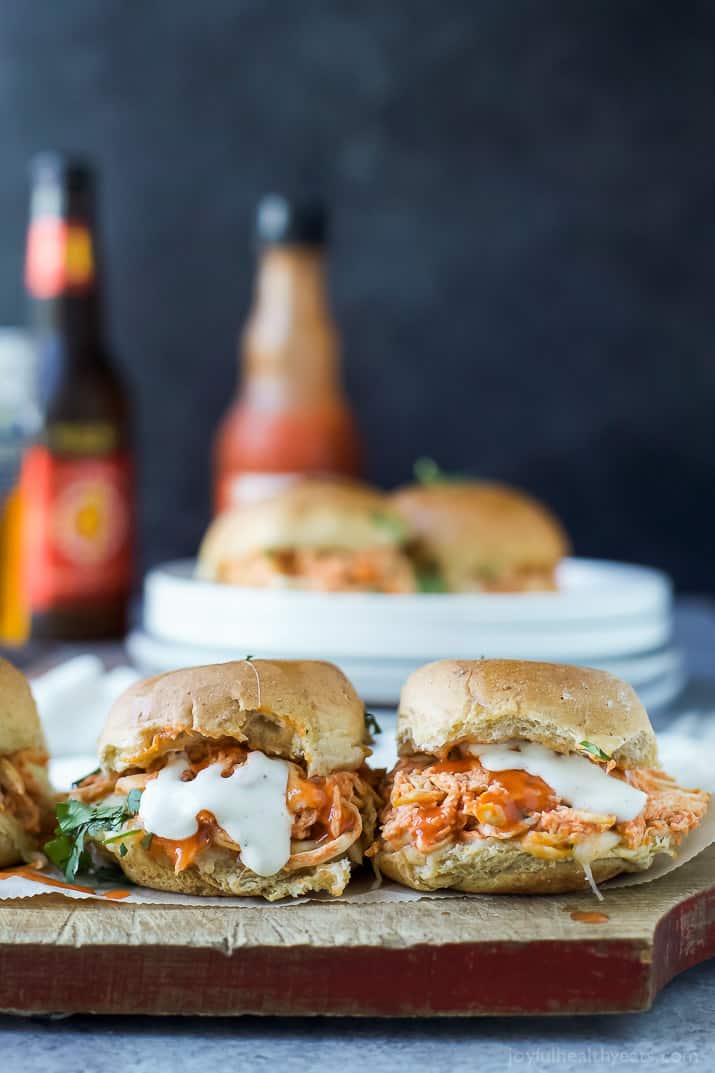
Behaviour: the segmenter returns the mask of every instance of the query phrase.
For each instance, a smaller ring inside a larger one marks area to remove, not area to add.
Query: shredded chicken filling
[[[709,795],[703,791],[682,789],[671,778],[658,770],[643,769],[623,771],[611,763],[603,766],[614,777],[623,779],[649,796],[641,813],[630,822],[617,822],[616,816],[576,810],[561,800],[543,780],[524,771],[487,772],[476,757],[468,758],[455,749],[445,761],[426,757],[402,760],[391,775],[388,801],[382,813],[382,845],[391,852],[410,844],[425,854],[451,844],[490,838],[519,841],[521,848],[540,858],[557,860],[572,858],[574,848],[608,830],[618,835],[620,844],[631,850],[655,843],[661,835],[667,835],[676,843],[698,824],[708,807]],[[377,853],[378,843],[367,854]]]
[[[413,571],[399,549],[394,547],[378,547],[353,551],[334,549],[270,549],[259,551],[240,559],[223,563],[218,572],[218,581],[253,587],[270,587],[282,583],[299,583],[305,587],[321,591],[374,591],[388,593],[407,593],[415,590],[415,580]]]
[[[290,762],[286,795],[287,807],[293,818],[291,834],[291,855],[284,869],[288,871],[314,866],[334,859],[348,852],[358,862],[362,856],[359,841],[363,833],[363,814],[374,815],[379,799],[370,782],[372,775],[364,768],[359,771],[341,771],[322,777],[309,778],[298,764]],[[178,841],[152,836],[150,853],[170,858],[177,873],[192,865],[199,854],[210,847],[219,847],[238,854],[241,848],[219,825],[211,812],[201,812],[197,815],[198,831],[189,838]],[[165,761],[165,757],[155,762],[149,770],[128,772],[119,777],[98,773],[88,776],[71,795],[89,803],[113,794],[126,795],[133,789],[144,789],[150,779],[155,778]],[[190,781],[205,767],[219,762],[222,766],[222,774],[227,777],[245,760],[249,750],[232,742],[224,744],[201,743],[186,746],[188,765],[182,776],[184,781]],[[140,824],[136,816],[133,824]]]
[[[48,799],[47,789],[38,777],[37,769],[44,769],[48,760],[45,754],[34,750],[26,749],[0,758],[0,812],[10,814],[29,834],[36,835],[51,830],[52,822],[52,811]]]

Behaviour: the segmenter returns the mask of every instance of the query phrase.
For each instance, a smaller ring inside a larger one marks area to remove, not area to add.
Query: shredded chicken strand
[[[227,583],[255,587],[274,587],[281,584],[299,584],[304,587],[321,591],[374,591],[388,593],[412,593],[416,588],[414,571],[398,547],[387,546],[356,550],[334,549],[269,549],[255,552],[241,559],[224,562],[219,569],[219,580]]]
[[[623,771],[608,765],[611,776],[621,778],[648,794],[645,807],[633,821],[618,823],[615,815],[599,814],[576,809],[562,803],[544,782],[519,772],[520,784],[531,778],[531,798],[525,792],[522,800],[508,784],[508,772],[492,773],[483,768],[476,757],[467,762],[460,754],[453,760],[419,757],[399,762],[384,790],[387,803],[381,813],[382,828],[381,839],[366,851],[373,856],[382,845],[392,852],[409,844],[426,853],[459,842],[467,842],[488,838],[519,840],[524,849],[546,859],[567,859],[576,845],[609,830],[615,832],[628,849],[656,843],[665,833],[676,843],[698,824],[708,807],[709,795],[701,791],[683,789],[664,772],[648,769]]]
[[[9,755],[0,757],[0,811],[11,814],[29,834],[37,835],[50,832],[52,826],[52,811],[47,788],[38,777],[36,769],[44,769],[47,761],[46,755],[35,750],[25,749]]]

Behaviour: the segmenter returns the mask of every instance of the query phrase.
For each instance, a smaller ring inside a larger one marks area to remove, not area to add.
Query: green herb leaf
[[[126,844],[122,842],[119,847],[119,855],[122,859],[127,855],[128,851]]]
[[[108,845],[130,837],[137,836],[144,833],[141,828],[135,828],[129,830],[120,832],[120,833],[109,838],[105,838],[103,841],[103,845]]]
[[[448,591],[444,578],[437,570],[432,571],[423,571],[417,573],[417,582],[420,593],[444,593]]]
[[[413,472],[415,480],[422,484],[429,484],[439,482],[442,478],[443,474],[439,466],[436,461],[428,457],[420,457],[415,462],[413,466]]]
[[[70,784],[72,788],[76,788],[87,779],[94,775],[99,774],[102,768],[98,767],[84,775]]]
[[[141,847],[146,850],[149,850],[152,844],[153,838],[153,833],[149,832],[144,835],[141,841]]]
[[[613,758],[611,756],[594,744],[589,741],[584,740],[579,743],[579,747],[584,751],[601,761],[608,762]]]
[[[389,514],[381,511],[373,511],[370,516],[372,521],[389,533],[393,540],[397,544],[402,544],[407,540],[409,533],[406,525],[400,518],[393,514]]]
[[[381,728],[374,714],[367,711],[365,713],[365,720],[368,730],[371,734],[382,733]]]
[[[428,485],[438,483],[456,483],[471,479],[468,476],[457,473],[448,473],[441,468],[436,461],[428,457],[420,457],[415,462],[413,466],[413,474],[416,481],[423,485]]]
[[[47,855],[63,871],[68,881],[73,881],[78,872],[90,869],[91,859],[86,847],[87,839],[102,837],[107,833],[120,831],[126,821],[137,813],[141,799],[141,790],[132,790],[125,801],[114,804],[89,804],[76,800],[61,802],[56,807],[57,827],[54,838],[47,843],[44,848]],[[120,837],[130,834],[126,831]]]
[[[46,855],[55,865],[63,869],[72,852],[73,846],[73,841],[69,836],[60,834],[54,839],[46,843],[43,848]]]

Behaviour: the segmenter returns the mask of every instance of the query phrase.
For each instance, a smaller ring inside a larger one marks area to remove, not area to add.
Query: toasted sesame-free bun
[[[526,493],[504,484],[455,480],[408,486],[398,490],[390,497],[393,505],[414,535],[414,550],[423,566],[436,568],[450,591],[473,591],[485,588],[533,589],[554,587],[553,570],[568,551],[568,541],[562,526],[546,507]]]
[[[583,866],[574,860],[548,860],[534,856],[522,850],[516,841],[487,838],[444,846],[424,855],[411,844],[393,852],[381,851],[376,858],[376,865],[386,876],[411,888],[424,891],[448,888],[471,893],[508,893],[553,894],[585,889],[589,886]],[[597,884],[622,873],[647,870],[658,853],[673,851],[674,839],[665,832],[651,843],[632,852],[618,845],[610,854],[591,862],[592,875]]]
[[[207,580],[220,577],[225,564],[259,551],[289,549],[340,549],[350,551],[399,546],[408,538],[407,528],[385,495],[375,489],[355,483],[319,480],[305,480],[289,486],[270,498],[257,503],[235,508],[218,516],[208,529],[199,551],[198,574]]]
[[[102,843],[102,850],[113,855],[118,865],[133,882],[149,888],[195,895],[260,896],[270,901],[286,897],[294,897],[310,892],[326,891],[335,897],[341,895],[351,877],[351,859],[347,852],[334,859],[308,868],[290,870],[283,869],[271,876],[259,876],[244,865],[237,854],[225,848],[214,846],[201,853],[188,868],[176,872],[172,861],[167,857],[154,853],[137,838],[127,838],[125,843],[118,842]],[[374,837],[377,816],[374,803],[368,800],[360,814],[363,825],[360,846],[368,845]],[[140,826],[134,818],[125,825],[125,832]],[[122,844],[126,847],[123,856],[120,848]]]
[[[435,754],[459,742],[502,742],[517,739],[535,741],[563,754],[576,749],[585,740],[611,755],[621,767],[651,767],[657,763],[656,739],[648,715],[631,686],[604,671],[565,665],[517,660],[485,659],[481,660],[441,660],[421,667],[407,679],[401,694],[397,735],[400,755],[420,753]]]
[[[113,772],[146,765],[162,753],[204,739],[229,738],[273,756],[304,763],[310,776],[358,768],[367,754],[364,707],[350,682],[337,667],[327,662],[253,659],[184,669],[161,674],[133,685],[117,699],[110,711],[98,745],[102,767]]]
[[[42,753],[46,752],[46,744],[35,702],[28,682],[24,675],[6,660],[0,658],[0,755],[8,755],[23,749],[29,749]]]
[[[237,856],[226,851],[205,852],[189,867],[177,873],[170,861],[143,848],[139,839],[131,838],[126,841],[126,855],[121,856],[118,843],[111,843],[103,848],[114,856],[118,865],[129,879],[140,886],[192,895],[235,896],[260,896],[271,902],[286,897],[294,897],[311,892],[325,891],[335,896],[340,895],[348,884],[351,873],[350,861],[346,856],[308,869],[294,872],[282,871],[267,877],[257,875],[241,864]]]

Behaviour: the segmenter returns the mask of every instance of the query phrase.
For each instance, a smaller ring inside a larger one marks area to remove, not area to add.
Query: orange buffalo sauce
[[[503,772],[490,773],[493,780],[506,790],[514,803],[522,812],[529,813],[545,811],[555,807],[558,801],[557,795],[545,781],[522,770],[508,770]]]
[[[557,796],[544,780],[523,770],[507,770],[496,772],[489,772],[490,781],[497,784],[505,790],[516,807],[524,812],[545,811],[556,806],[558,800]],[[440,761],[430,766],[429,770],[436,773],[464,773],[481,766],[477,757]],[[489,791],[481,795],[480,801],[487,801]],[[499,798],[501,804],[502,800],[501,794]]]
[[[419,808],[419,813],[413,822],[413,826],[418,836],[418,848],[427,848],[439,841],[449,823],[445,810],[440,806],[428,806]]]
[[[330,799],[323,788],[310,780],[299,778],[291,772],[287,793],[287,802],[289,810],[295,814],[305,809],[314,809],[318,811],[319,815],[329,807]]]
[[[549,810],[557,806],[558,798],[553,790],[545,781],[522,770],[488,772],[490,788],[480,793],[476,792],[477,802],[476,817],[480,823],[495,827],[505,835],[518,833],[524,830],[524,819],[526,815]],[[425,850],[432,848],[455,826],[456,815],[442,804],[425,804],[420,805],[411,823],[417,837],[418,848]],[[438,774],[455,774],[466,773],[482,766],[477,758],[462,758],[439,761],[429,767],[429,771]]]
[[[153,835],[149,852],[154,856],[168,857],[172,862],[176,872],[182,871],[191,866],[199,854],[211,844],[216,823],[212,814],[208,812],[200,812],[197,817],[199,825],[197,832],[189,838],[181,840],[172,840]]]
[[[320,780],[303,778],[291,769],[287,792],[287,804],[290,812],[296,816],[304,810],[313,809],[317,812],[315,823],[324,830],[317,833],[318,838],[322,838],[330,831],[335,836],[337,827],[340,833],[351,828],[354,818],[350,811],[343,808],[343,797],[334,793],[335,783],[328,777]]]
[[[465,758],[467,759],[448,760],[439,761],[429,767],[430,771],[437,773],[462,773],[470,771],[480,763],[476,760],[471,758]]]
[[[599,924],[608,922],[609,916],[603,912],[595,911],[572,911],[570,914],[571,919],[577,922],[595,924]]]

